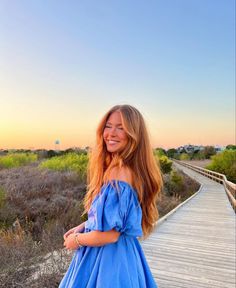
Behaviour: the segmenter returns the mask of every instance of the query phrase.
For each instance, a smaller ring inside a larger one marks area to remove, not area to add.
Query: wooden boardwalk
[[[146,257],[156,281],[158,288],[199,288],[235,288],[235,214],[232,208],[222,185],[196,172],[175,163],[174,165],[202,184],[200,191],[186,203],[179,208],[164,221],[159,224],[151,236],[146,240],[141,242]]]

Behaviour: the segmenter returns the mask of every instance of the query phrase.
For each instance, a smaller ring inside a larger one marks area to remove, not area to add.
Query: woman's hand
[[[69,234],[66,238],[63,239],[65,240],[64,243],[65,248],[70,250],[74,250],[78,249],[79,246],[78,245],[75,240],[75,233],[73,233]]]
[[[81,223],[81,224],[77,226],[72,228],[65,233],[63,237],[64,239],[65,241],[67,237],[71,234],[75,233],[75,232],[79,233],[82,232],[83,228],[84,229],[85,222]]]

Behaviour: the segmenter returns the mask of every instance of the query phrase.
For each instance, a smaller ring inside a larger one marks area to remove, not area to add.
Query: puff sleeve
[[[88,219],[85,225],[85,232],[96,230],[104,232],[114,229],[119,232],[130,236],[139,237],[143,235],[142,230],[141,221],[142,223],[142,212],[141,207],[138,200],[136,192],[129,184],[123,181],[119,180],[113,180],[104,185],[101,189],[100,194],[95,197],[88,213]],[[117,190],[116,182],[118,186]]]

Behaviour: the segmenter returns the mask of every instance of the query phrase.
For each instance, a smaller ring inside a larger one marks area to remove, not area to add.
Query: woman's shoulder
[[[126,182],[132,186],[133,182],[133,175],[132,171],[129,167],[125,166],[120,167],[122,168],[114,167],[112,168],[109,174],[109,180],[117,180],[121,181]]]

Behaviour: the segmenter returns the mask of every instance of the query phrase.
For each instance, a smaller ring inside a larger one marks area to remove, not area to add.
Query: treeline
[[[176,159],[179,160],[200,160],[211,159],[211,156],[215,155],[220,152],[218,149],[213,146],[206,146],[201,149],[193,149],[193,151],[187,152],[183,149],[181,150],[178,148],[173,148],[166,150],[162,148],[156,148],[155,151],[159,151],[160,154],[168,156],[170,158]],[[236,150],[236,145],[234,145],[230,144],[225,147],[225,150]]]

